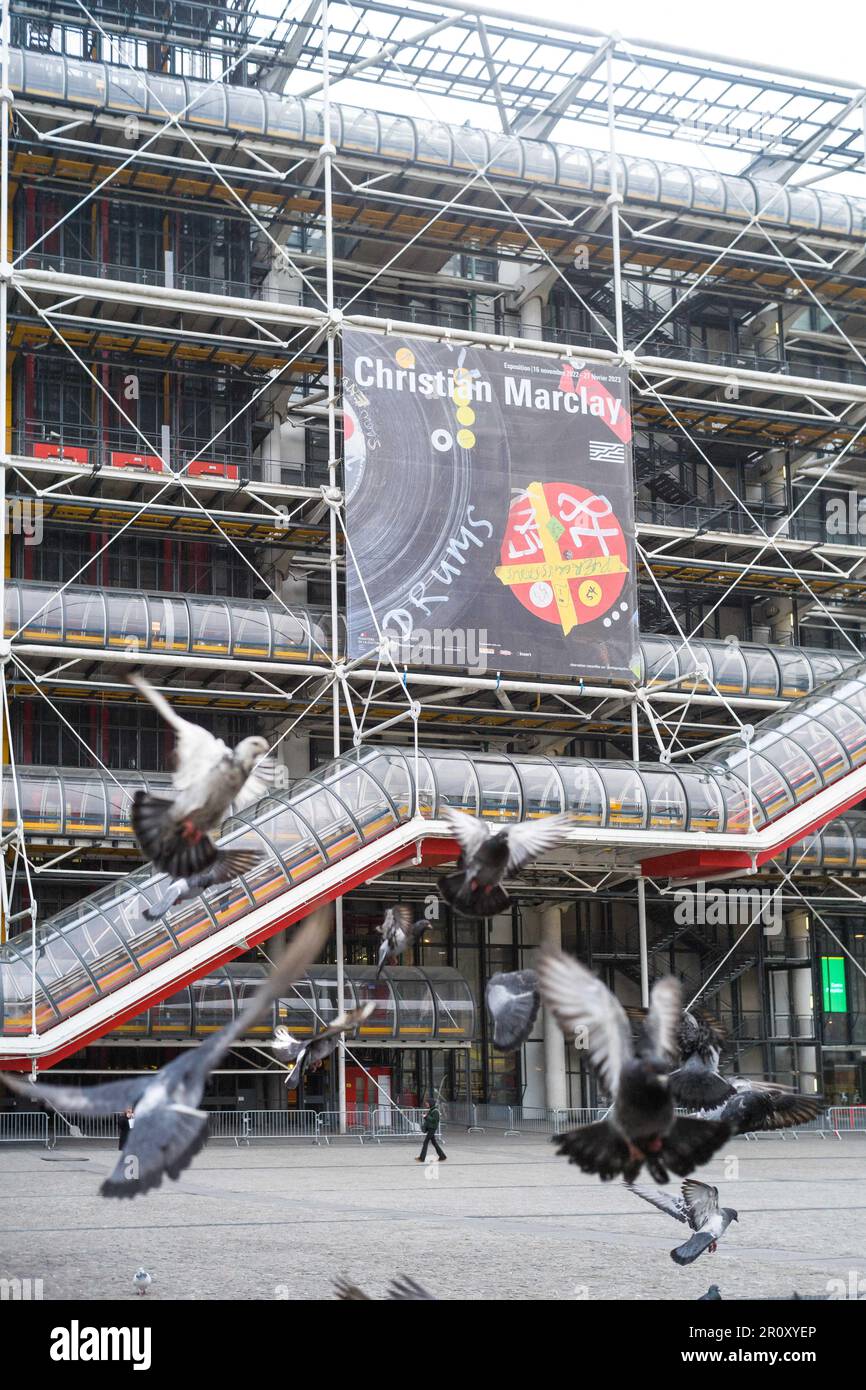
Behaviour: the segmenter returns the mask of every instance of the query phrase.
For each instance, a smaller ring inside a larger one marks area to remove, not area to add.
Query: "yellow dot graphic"
[[[456,413],[456,418],[458,423],[465,426],[472,425],[475,421],[476,416],[474,410],[467,406],[461,406]]]
[[[395,357],[398,366],[408,369],[414,367],[416,359],[414,353],[408,348],[403,347],[397,350]]]
[[[589,607],[594,607],[601,601],[602,593],[600,584],[594,580],[585,580],[578,586],[578,597],[583,604]]]
[[[452,400],[459,406],[463,406],[468,405],[471,400],[471,390],[467,387],[460,387],[453,390],[451,394]]]
[[[468,429],[460,429],[457,434],[457,441],[460,447],[467,449],[471,448],[475,445],[476,437],[472,431]]]

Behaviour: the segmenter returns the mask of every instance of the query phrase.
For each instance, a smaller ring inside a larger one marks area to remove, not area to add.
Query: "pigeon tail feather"
[[[507,893],[500,885],[482,886],[472,889],[463,870],[440,878],[438,885],[445,901],[461,915],[477,918],[487,918],[505,911],[509,905],[509,898]]]
[[[665,1136],[660,1156],[662,1164],[680,1177],[686,1177],[698,1167],[707,1162],[725,1143],[731,1135],[731,1126],[726,1122],[685,1117],[679,1117]]]
[[[692,1263],[715,1242],[716,1237],[706,1232],[698,1232],[691,1236],[690,1239],[670,1252],[672,1260],[679,1265],[684,1266]]]

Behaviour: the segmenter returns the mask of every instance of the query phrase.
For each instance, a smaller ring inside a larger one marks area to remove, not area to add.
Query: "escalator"
[[[255,946],[313,909],[398,866],[452,862],[457,850],[440,808],[453,805],[490,820],[520,820],[568,809],[576,821],[559,863],[572,864],[580,855],[624,863],[654,876],[711,878],[748,870],[784,853],[792,862],[793,846],[827,825],[827,848],[837,851],[846,832],[852,860],[863,860],[862,837],[829,825],[866,793],[866,662],[817,691],[758,724],[749,749],[735,739],[730,750],[690,764],[673,765],[424,750],[375,746],[354,750],[285,791],[270,796],[225,823],[221,843],[261,852],[261,862],[250,874],[178,906],[155,924],[144,919],[141,909],[164,892],[164,877],[146,865],[30,932],[15,938],[0,950],[1,1062],[22,1068],[32,1056],[46,1065],[59,1060],[189,983]]]

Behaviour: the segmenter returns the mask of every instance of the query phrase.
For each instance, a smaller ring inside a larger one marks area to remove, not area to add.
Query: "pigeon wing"
[[[256,765],[232,803],[234,812],[242,811],[245,807],[257,803],[274,790],[278,765],[275,759],[265,756]]]
[[[206,769],[220,761],[228,751],[225,744],[202,727],[184,719],[174,711],[168,701],[146,681],[140,673],[132,672],[128,679],[152,705],[175,732],[174,771],[172,782],[176,792],[182,791],[195,784]]]
[[[119,1113],[135,1106],[152,1078],[148,1076],[132,1078],[84,1088],[50,1084],[43,1085],[24,1080],[11,1073],[0,1073],[4,1082],[10,1090],[34,1103],[43,1104],[62,1113],[76,1113],[96,1115],[107,1115]]]
[[[671,1194],[656,1188],[651,1189],[629,1184],[628,1189],[635,1194],[661,1211],[684,1223],[688,1220],[685,1200],[681,1194]]]
[[[651,991],[649,1012],[644,1024],[644,1033],[653,1056],[668,1061],[672,1066],[679,1057],[679,1031],[682,1013],[681,992],[680,982],[674,976],[668,976],[655,983]]]
[[[496,974],[489,979],[485,994],[486,1004],[494,1023],[493,1038],[494,1046],[501,1050],[510,1051],[518,1048],[531,1032],[540,1004],[540,996],[536,971],[525,970]]]
[[[486,824],[475,817],[450,806],[442,806],[441,815],[449,824],[467,859],[473,859],[488,841],[490,832]]]
[[[538,968],[539,983],[542,1000],[553,1012],[563,1032],[588,1049],[591,1063],[598,1073],[606,1090],[611,1097],[615,1096],[623,1064],[632,1057],[631,1034],[627,1018],[620,1004],[600,980],[574,959],[557,950],[547,950],[541,956]]]
[[[515,873],[532,860],[563,843],[574,824],[574,817],[569,813],[560,813],[512,825],[507,831],[509,852],[508,873]]]
[[[188,1166],[207,1141],[208,1117],[206,1112],[186,1106],[172,1104],[155,1108],[133,1126],[115,1168],[99,1187],[102,1195],[128,1199],[160,1186],[164,1174],[175,1180]]]
[[[694,1231],[701,1229],[712,1215],[719,1211],[719,1195],[717,1187],[692,1179],[687,1179],[682,1186],[683,1200],[688,1221]]]

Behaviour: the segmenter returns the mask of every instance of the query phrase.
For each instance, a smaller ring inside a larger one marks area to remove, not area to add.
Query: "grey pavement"
[[[446,1136],[448,1163],[416,1164],[414,1141],[359,1144],[347,1139],[319,1149],[306,1141],[256,1142],[247,1148],[212,1141],[179,1182],[131,1201],[102,1199],[97,1186],[117,1157],[106,1145],[71,1141],[52,1152],[20,1144],[0,1146],[0,1278],[42,1279],[45,1299],[135,1299],[131,1276],[142,1264],[155,1276],[150,1299],[320,1299],[332,1297],[332,1278],[343,1274],[380,1298],[391,1276],[411,1274],[438,1297],[460,1299],[694,1299],[714,1281],[729,1298],[823,1292],[834,1279],[866,1296],[866,1137],[736,1140],[695,1176],[719,1185],[723,1203],[741,1212],[716,1254],[703,1256],[690,1268],[675,1267],[668,1251],[683,1238],[683,1227],[640,1201],[619,1184],[604,1184],[558,1159],[548,1140],[535,1136],[471,1135],[452,1130]]]

